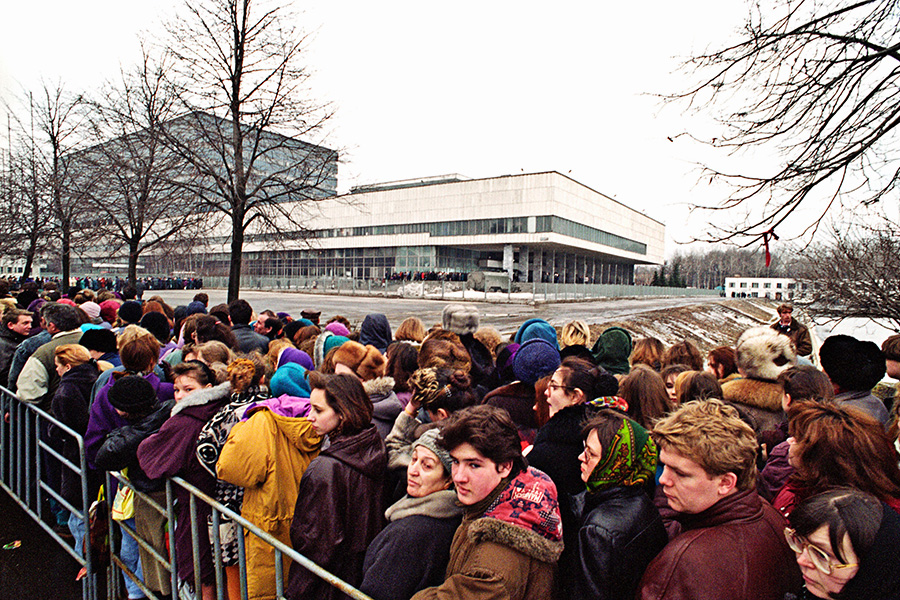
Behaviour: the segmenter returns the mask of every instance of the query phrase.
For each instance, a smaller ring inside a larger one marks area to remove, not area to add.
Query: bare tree
[[[60,242],[59,252],[64,290],[69,284],[69,270],[71,265],[73,237],[79,231],[78,219],[84,208],[75,195],[69,193],[69,176],[63,156],[75,150],[80,140],[84,102],[82,96],[70,94],[61,82],[51,85],[44,82],[36,100],[29,96],[35,126],[40,132],[41,144],[36,146],[39,151],[36,155],[43,161],[50,210]]]
[[[166,63],[152,60],[145,50],[142,61],[132,72],[122,72],[120,83],[107,85],[92,105],[90,128],[95,145],[66,158],[73,178],[73,192],[92,206],[90,228],[95,252],[124,246],[128,257],[128,280],[136,283],[138,260],[142,253],[158,249],[175,236],[192,237],[198,234],[197,225],[207,216],[197,211],[186,198],[190,193],[191,179],[194,175],[191,165],[164,143],[163,124],[174,116],[176,98],[166,81]]]
[[[327,107],[312,100],[306,87],[308,74],[301,62],[305,37],[295,30],[284,7],[261,0],[204,0],[184,4],[184,17],[172,24],[169,48],[175,58],[175,79],[186,115],[167,124],[169,143],[196,169],[198,176],[195,192],[202,204],[228,218],[230,255],[228,301],[239,297],[243,246],[248,234],[275,235],[287,229],[302,231],[309,204],[334,193],[337,152],[299,140],[320,137],[332,114]]]
[[[892,323],[895,331],[900,332],[900,279],[896,276],[900,269],[900,238],[882,223],[871,226],[858,226],[849,231],[832,228],[829,243],[822,243],[807,250],[800,279],[806,286],[802,302],[809,305],[819,314],[840,320],[846,318],[886,319]]]
[[[47,250],[50,227],[50,212],[41,169],[42,165],[33,146],[33,139],[20,139],[15,150],[10,150],[4,170],[0,178],[0,255],[11,258],[24,258],[23,270],[20,278],[23,282],[30,277],[35,262],[40,253]]]
[[[807,228],[802,234],[814,234],[822,220],[832,207],[871,205],[896,192],[900,176],[897,164],[898,126],[900,119],[900,30],[897,26],[900,0],[862,0],[848,3],[835,0],[754,0],[739,42],[692,58],[685,67],[698,77],[696,85],[669,100],[687,100],[696,111],[715,114],[723,127],[699,140],[735,153],[752,147],[780,160],[778,166],[753,172],[747,165],[735,169],[706,166],[707,177],[724,179],[735,186],[732,195],[719,205],[702,207],[745,215],[734,225],[715,226],[708,234],[708,241],[730,240],[748,244],[761,239],[765,241],[791,216]],[[815,211],[800,215],[801,206]]]

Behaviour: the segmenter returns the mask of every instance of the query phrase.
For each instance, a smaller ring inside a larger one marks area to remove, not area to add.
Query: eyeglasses
[[[548,389],[551,393],[555,391],[560,389],[568,391],[572,390],[573,388],[553,382],[549,382],[548,385]]]
[[[843,564],[835,562],[833,558],[825,551],[810,543],[797,534],[795,530],[791,528],[785,528],[784,533],[789,547],[799,556],[806,549],[811,562],[819,571],[826,575],[831,575],[833,570],[854,567],[859,567],[858,563]]]

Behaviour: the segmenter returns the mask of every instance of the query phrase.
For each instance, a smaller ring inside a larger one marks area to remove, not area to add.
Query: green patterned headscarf
[[[617,486],[631,486],[642,485],[655,476],[658,458],[656,445],[650,436],[649,432],[637,423],[626,417],[609,446],[602,448],[603,453],[599,462],[592,472],[586,484],[588,491],[593,492]]]

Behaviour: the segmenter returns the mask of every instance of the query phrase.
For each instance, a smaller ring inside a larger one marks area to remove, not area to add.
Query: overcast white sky
[[[294,5],[301,13],[302,27],[315,34],[308,56],[315,95],[336,105],[334,143],[347,149],[338,179],[341,192],[359,184],[453,173],[474,177],[556,170],[667,223],[669,256],[676,248],[675,244],[701,232],[706,214],[688,220],[686,206],[690,201],[713,202],[727,190],[697,183],[696,161],[705,159],[703,151],[681,138],[672,143],[666,139],[687,129],[687,118],[671,107],[665,108],[651,94],[680,90],[681,75],[671,75],[682,57],[733,37],[747,9],[744,0],[699,0],[631,2],[462,1],[442,3],[414,1],[310,0]],[[4,95],[38,87],[40,80],[62,79],[71,90],[92,89],[137,59],[139,31],[162,32],[161,19],[171,12],[175,0],[157,0],[153,2],[32,0],[6,4],[0,46],[0,90]]]

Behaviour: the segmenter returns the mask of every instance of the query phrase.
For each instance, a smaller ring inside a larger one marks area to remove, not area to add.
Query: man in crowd
[[[784,521],[780,514],[756,494],[756,463],[757,441],[753,430],[740,419],[736,410],[718,400],[689,402],[656,424],[651,433],[660,450],[660,461],[665,467],[659,481],[669,506],[674,511],[681,530],[648,566],[640,586],[640,599],[647,600],[702,598],[706,600],[782,600],[787,592],[800,588],[800,577],[795,558],[784,537]]]
[[[779,320],[772,324],[771,328],[780,333],[789,337],[793,343],[798,356],[807,357],[812,353],[813,348],[810,333],[806,326],[792,318],[793,308],[791,304],[783,303],[777,309]]]
[[[50,303],[42,311],[42,318],[44,327],[51,337],[50,341],[42,345],[28,358],[17,379],[17,394],[21,401],[37,404],[43,410],[48,410],[52,397],[58,386],[60,378],[55,367],[54,352],[56,347],[66,344],[78,344],[82,334],[80,327],[82,320],[81,314],[78,309],[64,304]]]
[[[265,336],[255,332],[250,325],[252,317],[252,309],[248,302],[242,299],[237,299],[228,304],[228,311],[232,326],[232,331],[237,341],[237,349],[241,352],[248,353],[257,350],[264,355],[268,349],[269,339]]]
[[[276,316],[267,314],[264,311],[258,318],[254,326],[254,331],[259,334],[267,337],[270,341],[278,338],[282,331],[283,327],[283,322]]]
[[[12,360],[18,345],[28,337],[32,322],[32,313],[18,309],[8,309],[0,320],[0,385],[6,386],[8,379]]]
[[[465,516],[453,539],[446,579],[442,585],[422,590],[412,600],[437,599],[482,599],[537,600],[551,597],[556,563],[562,550],[562,535],[556,488],[547,475],[528,466],[521,452],[520,440],[516,427],[505,410],[487,405],[480,405],[457,411],[442,431],[442,445],[452,457],[452,476],[459,502],[465,507]]]
[[[821,368],[829,378],[834,388],[835,401],[853,406],[862,410],[883,424],[887,423],[889,416],[885,403],[870,392],[886,374],[886,357],[874,342],[862,341],[847,335],[832,335],[824,341],[819,352]]]

